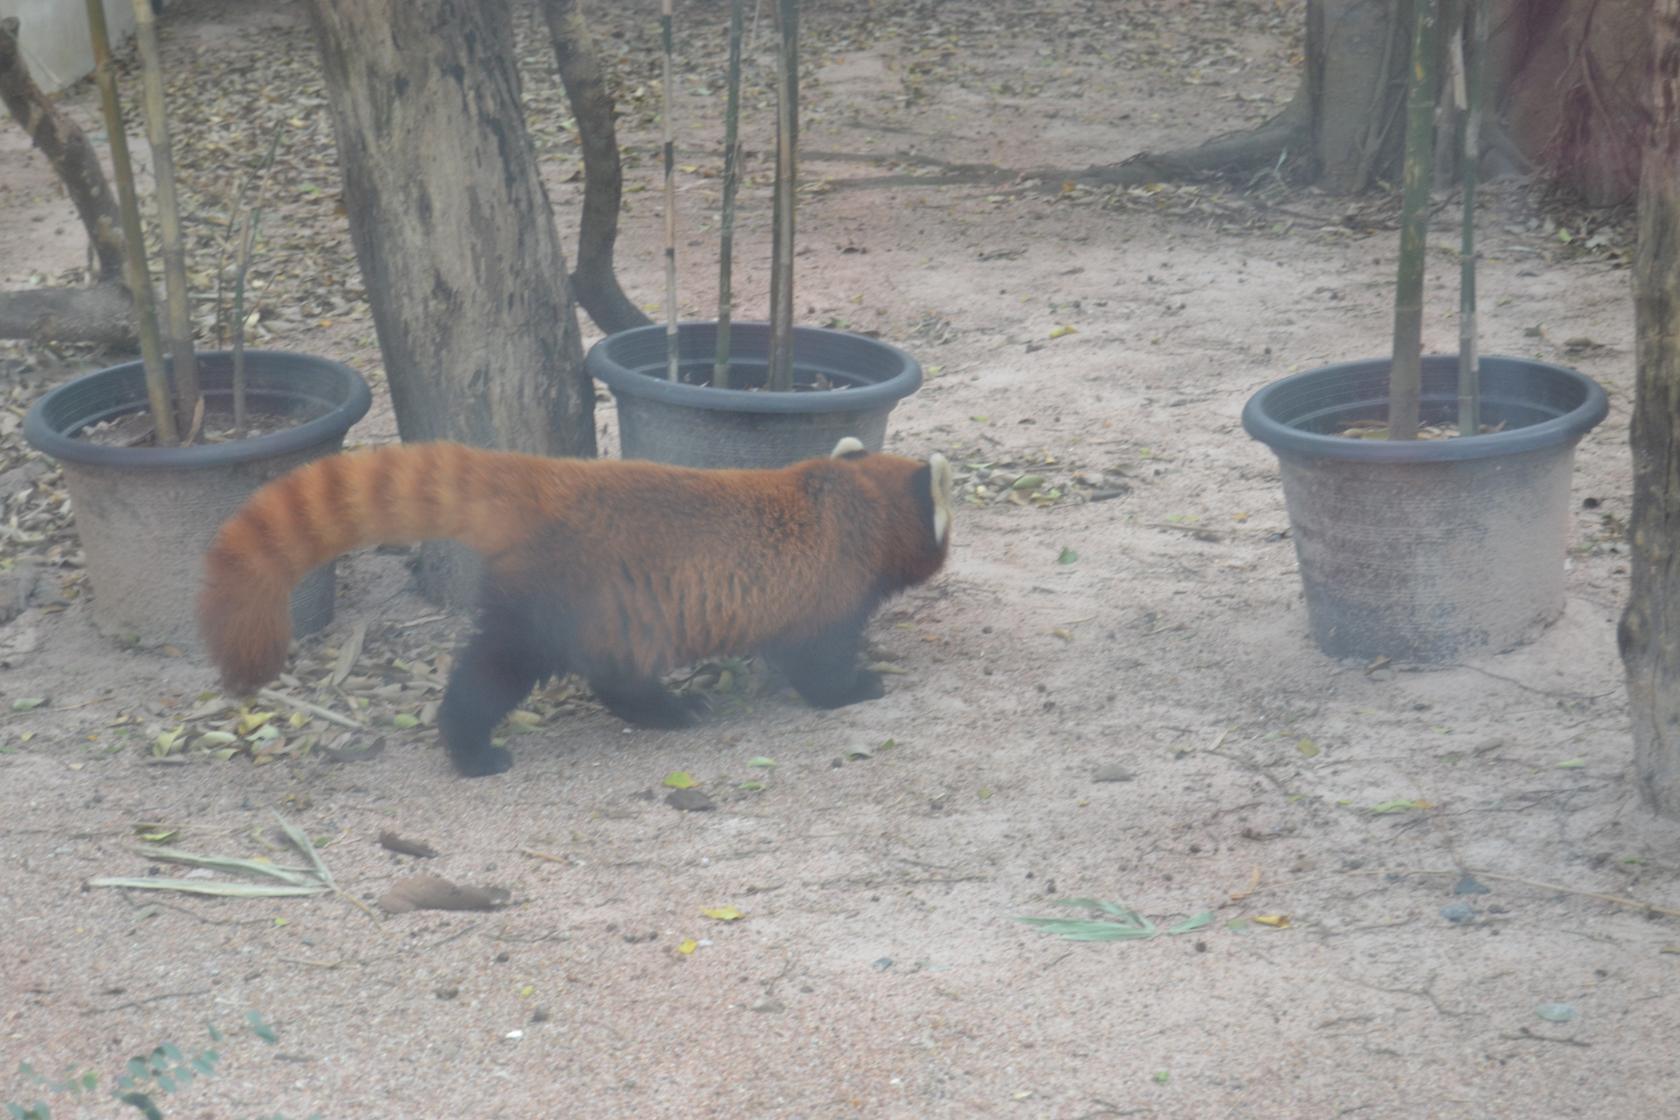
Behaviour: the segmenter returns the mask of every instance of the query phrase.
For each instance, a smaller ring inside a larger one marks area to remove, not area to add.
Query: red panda
[[[317,459],[262,487],[221,526],[208,552],[199,606],[200,630],[228,691],[245,695],[279,674],[290,643],[289,592],[308,570],[358,546],[451,538],[471,546],[487,559],[476,634],[456,659],[437,718],[449,758],[463,776],[493,775],[510,767],[510,754],[489,742],[494,727],[544,678],[574,672],[586,678],[603,706],[629,722],[656,728],[692,724],[695,708],[660,685],[660,674],[699,658],[762,651],[810,704],[832,708],[883,695],[880,678],[857,665],[862,630],[881,600],[932,577],[946,560],[951,514],[951,469],[940,454],[926,461],[869,452],[849,436],[829,456],[771,470],[698,470],[642,462],[547,458],[438,443],[398,445]]]

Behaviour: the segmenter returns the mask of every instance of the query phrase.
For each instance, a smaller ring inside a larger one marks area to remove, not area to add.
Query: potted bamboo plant
[[[263,484],[305,461],[340,450],[345,432],[370,408],[370,390],[358,373],[339,363],[310,355],[243,349],[243,280],[261,209],[249,209],[239,230],[233,349],[194,354],[181,232],[151,0],[135,1],[147,128],[157,183],[158,220],[167,294],[168,355],[159,337],[139,211],[101,1],[86,2],[105,123],[112,151],[124,245],[124,275],[132,300],[142,357],[76,378],[38,398],[25,417],[25,438],[62,466],[91,589],[91,615],[101,629],[132,644],[196,646],[195,607],[203,555],[218,525]],[[331,619],[333,604],[332,571],[325,567],[305,580],[293,597],[294,633],[311,633]]]
[[[1604,390],[1577,371],[1525,358],[1477,355],[1473,220],[1488,0],[1469,0],[1474,43],[1466,59],[1461,30],[1451,42],[1464,118],[1460,355],[1421,357],[1422,288],[1432,155],[1437,45],[1436,0],[1418,0],[1413,37],[1393,355],[1339,364],[1300,373],[1262,388],[1244,406],[1243,426],[1277,455],[1313,635],[1321,649],[1332,656],[1442,662],[1483,651],[1499,651],[1531,638],[1561,614],[1572,459],[1576,444],[1608,411]]]
[[[776,466],[828,453],[842,436],[856,436],[871,450],[881,449],[891,408],[921,385],[920,363],[899,348],[856,333],[792,325],[798,122],[798,0],[779,0],[781,38],[778,58],[777,143],[772,244],[771,320],[766,324],[731,321],[731,277],[736,191],[740,159],[738,138],[743,0],[731,1],[721,233],[718,319],[678,323],[675,271],[674,146],[671,105],[672,37],[670,0],[664,0],[661,18],[664,46],[665,322],[612,334],[590,349],[585,369],[611,389],[617,402],[622,455],[695,467]]]

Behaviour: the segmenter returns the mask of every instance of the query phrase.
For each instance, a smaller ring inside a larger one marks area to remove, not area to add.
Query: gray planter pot
[[[853,435],[871,450],[881,450],[891,409],[921,385],[922,369],[912,356],[884,342],[847,332],[807,327],[794,327],[795,392],[763,391],[768,365],[768,324],[732,322],[730,335],[732,380],[740,388],[718,389],[708,385],[717,338],[715,321],[678,324],[680,381],[667,381],[665,327],[656,324],[611,335],[592,346],[586,359],[586,371],[609,387],[617,402],[622,457],[699,467],[774,467],[829,454],[840,438]]]
[[[346,431],[369,410],[371,399],[367,383],[351,368],[316,356],[249,349],[245,354],[248,407],[255,412],[300,418],[297,426],[240,441],[172,448],[101,446],[75,437],[88,426],[146,409],[143,366],[135,361],[89,373],[48,392],[25,415],[24,434],[32,445],[61,463],[85,557],[93,621],[103,631],[128,643],[197,649],[196,604],[205,552],[221,522],[263,484],[305,462],[339,451]],[[333,617],[333,569],[329,563],[306,577],[292,594],[293,633],[301,635],[320,629]],[[208,352],[197,355],[207,410],[231,409],[232,353]]]
[[[1472,437],[1414,441],[1365,440],[1338,436],[1353,422],[1386,416],[1388,358],[1318,368],[1273,383],[1250,398],[1243,412],[1243,427],[1277,454],[1312,633],[1323,652],[1335,656],[1438,663],[1484,651],[1505,649],[1532,638],[1562,612],[1572,459],[1577,441],[1607,414],[1603,388],[1574,370],[1519,358],[1489,356],[1482,358],[1483,422],[1504,430]],[[1452,422],[1456,416],[1457,358],[1440,355],[1424,359],[1422,412],[1426,423]]]

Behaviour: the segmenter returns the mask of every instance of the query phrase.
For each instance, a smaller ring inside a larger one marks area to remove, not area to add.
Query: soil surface
[[[1610,389],[1611,415],[1578,449],[1565,615],[1531,645],[1442,668],[1333,662],[1310,643],[1275,461],[1237,422],[1245,398],[1283,373],[1387,351],[1395,235],[1389,198],[1335,199],[1277,182],[1103,190],[1071,172],[1253,124],[1280,107],[1295,83],[1302,5],[1261,0],[1052,0],[1032,6],[844,0],[807,7],[799,318],[878,333],[918,354],[930,378],[892,417],[891,449],[952,458],[962,492],[948,571],[878,616],[872,656],[893,666],[885,699],[832,713],[810,710],[753,664],[706,665],[687,685],[712,691],[713,714],[693,731],[630,731],[569,684],[551,686],[508,726],[512,773],[468,782],[452,775],[429,725],[463,620],[416,597],[402,552],[372,551],[340,563],[339,618],[249,712],[229,708],[192,652],[125,649],[94,631],[57,471],[18,444],[16,411],[0,411],[0,546],[0,985],[0,1102],[48,1101],[55,1116],[118,1114],[106,1095],[125,1061],[161,1045],[219,1052],[216,1073],[162,1100],[167,1116],[482,1117],[1667,1117],[1680,1093],[1680,826],[1652,818],[1637,799],[1614,626],[1626,595],[1632,330],[1626,216],[1572,212],[1520,181],[1492,185],[1483,203],[1482,348],[1575,365]],[[268,0],[180,0],[161,21],[200,282],[212,287],[226,195],[285,125],[253,272],[261,302],[251,344],[315,351],[349,362],[375,380],[379,401],[352,441],[395,438],[379,357],[337,196],[330,127],[300,6]],[[650,309],[661,301],[656,4],[592,6],[619,93],[630,193],[618,257],[625,288]],[[724,7],[679,6],[683,313],[712,316]],[[55,282],[83,266],[83,235],[42,159],[0,128],[0,283]],[[208,876],[147,855],[153,845],[302,866],[278,830],[276,811],[314,841],[339,893],[238,900],[90,886],[99,876]],[[742,316],[763,315],[768,272],[768,20],[754,42],[737,288]],[[526,92],[558,222],[570,239],[581,193],[575,149],[542,38],[525,18]],[[1443,195],[1426,292],[1427,348],[1450,351],[1458,331],[1454,204]],[[415,873],[510,892],[496,911],[383,913],[375,901]],[[1159,928],[1154,938],[1074,942],[1016,919],[1084,916],[1070,897],[1128,906]],[[13,410],[86,361],[11,347],[6,388]],[[49,1076],[98,1072],[92,1104],[36,1085],[17,1063]],[[680,812],[665,781],[687,773],[716,808]],[[97,132],[97,98],[82,85],[64,103]],[[382,848],[383,831],[431,846],[434,859]]]

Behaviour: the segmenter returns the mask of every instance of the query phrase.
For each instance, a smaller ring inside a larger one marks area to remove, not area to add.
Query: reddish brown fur
[[[929,578],[942,564],[946,548],[932,545],[925,512],[916,501],[919,461],[879,453],[812,460],[779,470],[700,471],[641,462],[553,459],[430,442],[332,456],[306,465],[262,488],[222,526],[207,555],[200,611],[202,633],[230,691],[247,693],[274,677],[283,666],[290,637],[288,593],[306,571],[358,546],[447,538],[460,540],[486,556],[490,585],[501,593],[536,603],[563,602],[576,629],[569,642],[593,661],[614,662],[649,677],[694,659],[816,637],[831,625],[870,609],[885,595]]]

